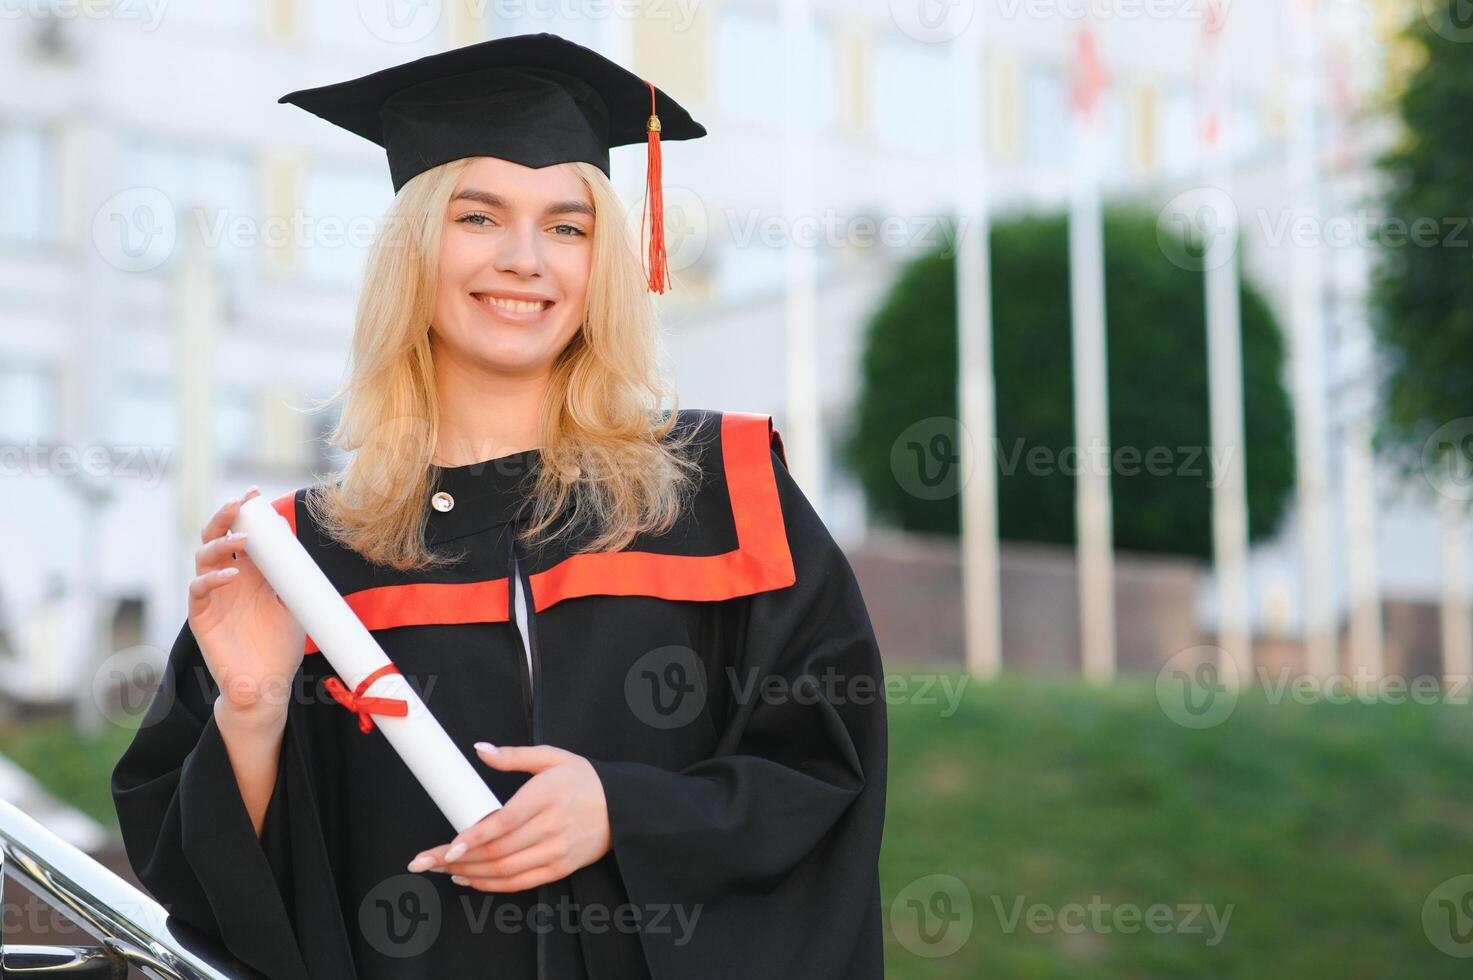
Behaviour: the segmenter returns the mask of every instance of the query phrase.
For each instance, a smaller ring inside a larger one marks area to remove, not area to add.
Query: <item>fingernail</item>
[[[245,492],[242,496],[247,496],[253,492],[259,492],[259,485],[251,485]]]
[[[230,578],[237,574],[241,570],[236,566],[231,566],[219,571],[219,578]]]
[[[467,878],[459,875],[452,875],[452,881],[459,885],[465,886],[469,883]]]
[[[425,870],[431,866],[433,859],[427,855],[419,855],[409,863],[408,868],[409,872],[419,872]]]
[[[456,861],[467,849],[465,843],[456,843],[445,852],[444,859],[447,862]]]
[[[490,754],[494,754],[497,750],[496,746],[490,743],[484,742],[474,742],[474,747],[479,751]]]

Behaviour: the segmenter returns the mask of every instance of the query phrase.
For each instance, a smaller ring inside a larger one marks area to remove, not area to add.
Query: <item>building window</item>
[[[180,16],[182,22],[190,26],[237,36],[245,35],[244,40],[250,40],[252,34],[263,27],[265,13],[260,0],[211,0],[211,3],[185,4],[169,8],[168,17]]]
[[[1159,142],[1161,169],[1169,177],[1180,177],[1191,173],[1198,167],[1201,139],[1196,99],[1189,89],[1181,87],[1169,92],[1164,99]]]
[[[715,263],[715,290],[722,301],[737,301],[779,292],[784,288],[786,275],[784,249],[753,242],[745,246],[733,244],[723,248]]]
[[[137,378],[119,382],[118,390],[111,407],[111,441],[120,446],[149,446],[178,447],[179,440],[175,402],[171,397],[160,393],[160,389],[169,390],[156,379]]]
[[[734,120],[768,125],[776,129],[781,127],[780,109],[787,101],[782,85],[781,54],[783,42],[775,15],[739,9],[723,9],[716,15],[713,72],[716,102],[722,114]]]
[[[251,164],[248,156],[209,149],[136,141],[124,146],[122,170],[126,187],[155,188],[163,193],[172,209],[181,244],[186,234],[200,233],[214,264],[224,279],[227,294],[238,290],[240,279],[248,275],[257,253],[260,236],[265,233],[261,223]],[[183,250],[177,246],[168,261],[173,262]]]
[[[57,439],[57,384],[53,373],[41,365],[9,364],[0,363],[0,439],[13,443],[29,444],[33,443],[48,444]]]
[[[306,280],[321,284],[354,284],[360,280],[372,240],[382,226],[383,216],[393,199],[392,187],[384,174],[364,169],[330,165],[320,165],[307,168],[302,189],[302,221],[307,232],[298,244],[301,269]]]
[[[1028,71],[1024,86],[1024,135],[1027,163],[1037,166],[1065,167],[1070,159],[1071,133],[1071,111],[1065,76],[1058,68],[1035,66]]]
[[[56,171],[49,142],[43,129],[35,126],[12,125],[0,127],[0,180],[7,191],[0,195],[0,238],[32,243],[56,241],[56,218],[54,208],[55,185],[52,178]]]
[[[874,138],[891,147],[931,153],[950,149],[954,124],[952,102],[947,98],[937,98],[935,94],[949,91],[954,86],[950,62],[944,50],[938,51],[938,46],[886,38],[875,45],[873,62]]]

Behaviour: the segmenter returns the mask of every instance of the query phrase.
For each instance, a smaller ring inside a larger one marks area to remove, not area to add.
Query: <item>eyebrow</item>
[[[583,214],[591,218],[595,217],[594,207],[581,200],[571,199],[551,203],[543,211],[543,217],[574,213]],[[454,195],[452,202],[459,200],[472,200],[490,207],[506,209],[510,207],[509,202],[501,196],[494,193],[472,189],[464,189]]]

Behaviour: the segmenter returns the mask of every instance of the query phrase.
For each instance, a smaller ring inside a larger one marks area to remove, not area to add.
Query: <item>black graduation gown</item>
[[[141,881],[172,914],[220,938],[233,955],[270,977],[446,978],[837,978],[882,977],[882,922],[877,861],[884,815],[887,745],[883,670],[871,624],[850,565],[786,469],[781,440],[768,415],[685,409],[679,423],[700,429],[701,488],[678,527],[615,552],[569,555],[567,545],[524,551],[512,538],[517,486],[538,450],[434,472],[454,506],[429,513],[428,542],[466,555],[455,567],[408,575],[366,562],[312,527],[301,489],[275,502],[303,543],[493,791],[505,803],[530,775],[493,770],[480,761],[471,743],[557,745],[591,760],[606,794],[612,847],[600,860],[556,882],[515,894],[480,892],[437,872],[409,873],[405,866],[419,851],[449,842],[455,831],[378,730],[362,733],[357,716],[324,692],[323,680],[336,675],[310,639],[287,718],[277,780],[258,841],[241,798],[210,705],[218,693],[186,621],[141,728],[112,773],[112,791],[128,856]],[[507,575],[515,554],[530,604],[531,679],[511,606]]]

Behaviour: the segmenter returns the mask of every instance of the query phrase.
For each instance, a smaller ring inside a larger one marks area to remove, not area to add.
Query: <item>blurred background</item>
[[[492,37],[550,30],[616,58],[688,106],[710,136],[663,149],[672,290],[658,301],[682,406],[772,413],[795,475],[854,564],[890,671],[891,784],[883,866],[888,972],[895,977],[1455,977],[1473,956],[1473,576],[1467,503],[1473,490],[1473,15],[1461,0],[585,0],[9,0],[0,19],[0,795],[127,878],[107,783],[181,624],[199,527],[224,500],[257,483],[268,498],[320,480],[339,462],[329,413],[309,408],[341,382],[364,259],[392,191],[382,149],[276,100],[280,95]],[[74,943],[82,934],[8,882],[5,936]],[[615,148],[612,173],[638,227],[644,148]]]

